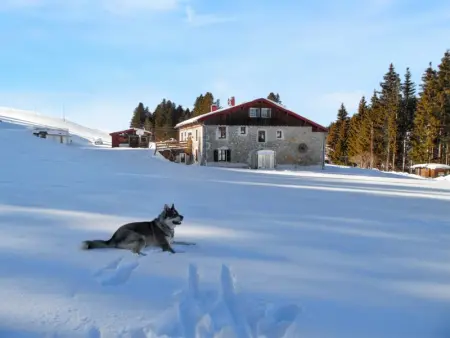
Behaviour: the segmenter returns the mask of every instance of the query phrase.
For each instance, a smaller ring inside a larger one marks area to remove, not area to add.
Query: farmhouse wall
[[[313,165],[322,163],[323,138],[326,137],[326,133],[318,132],[312,132],[312,127],[263,126],[226,126],[226,139],[219,139],[219,125],[212,125],[208,126],[204,126],[204,137],[206,158],[208,162],[214,162],[214,150],[223,147],[228,147],[231,151],[231,163],[244,163],[251,164],[251,155],[253,151],[264,149],[270,149],[276,151],[276,164],[285,164]],[[259,142],[258,137],[260,129],[265,131],[265,142]],[[277,139],[277,131],[281,131],[282,139]],[[306,149],[299,150],[300,144],[306,144]],[[247,133],[243,134],[241,127],[245,127]]]

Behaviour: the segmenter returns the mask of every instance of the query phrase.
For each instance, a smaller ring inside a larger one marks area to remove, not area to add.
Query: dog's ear
[[[164,206],[164,210],[169,210],[170,209],[168,205],[166,203]]]
[[[171,207],[172,211],[173,210],[175,209],[174,204],[174,202]]]

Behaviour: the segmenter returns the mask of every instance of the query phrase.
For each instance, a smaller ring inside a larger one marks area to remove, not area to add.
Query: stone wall
[[[231,150],[231,163],[244,163],[251,164],[251,155],[254,151],[262,149],[268,149],[275,150],[276,154],[276,164],[282,164],[315,165],[322,163],[323,140],[327,133],[317,132],[312,132],[312,127],[303,127],[269,126],[265,127],[257,126],[226,126],[226,139],[220,139],[218,133],[218,126],[204,126],[204,146],[206,157],[208,163],[214,162],[214,150],[225,146]],[[265,142],[259,142],[258,137],[259,131],[265,131]],[[306,145],[306,149],[298,150],[301,144]],[[245,127],[245,134],[241,133],[241,127]],[[281,138],[277,138],[278,131],[281,131]]]

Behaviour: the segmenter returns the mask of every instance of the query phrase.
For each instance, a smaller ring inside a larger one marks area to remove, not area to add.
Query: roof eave
[[[256,101],[262,100],[285,111],[290,114],[299,119],[309,124],[313,127],[316,127],[321,132],[327,133],[328,129],[325,127],[298,114],[284,107],[284,106],[273,101],[265,98],[259,98],[238,104],[236,105],[217,110],[217,114],[227,114],[231,110],[239,107],[245,105],[254,103]],[[214,112],[210,112],[204,115],[206,116],[200,115],[193,121],[187,123],[181,122],[173,128],[176,129],[187,126],[193,124],[199,124],[210,117],[217,115],[215,114],[209,114]]]

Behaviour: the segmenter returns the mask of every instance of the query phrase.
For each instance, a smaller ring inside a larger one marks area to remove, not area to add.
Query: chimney
[[[233,96],[229,98],[228,101],[228,105],[230,106],[234,106],[235,104],[235,97]]]
[[[218,108],[217,104],[212,104],[211,107],[210,111],[213,112],[217,110],[218,110]]]

